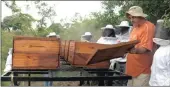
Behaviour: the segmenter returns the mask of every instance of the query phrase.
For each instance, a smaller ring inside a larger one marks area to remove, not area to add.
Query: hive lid
[[[92,54],[90,57],[86,62],[87,65],[96,63],[100,62],[105,61],[116,58],[123,56],[125,55],[123,54],[126,54],[128,50],[129,49],[135,46],[135,44],[139,43],[140,42],[136,40],[134,41],[124,42],[117,44],[115,44],[111,47],[110,48],[98,49],[93,52],[93,56]]]

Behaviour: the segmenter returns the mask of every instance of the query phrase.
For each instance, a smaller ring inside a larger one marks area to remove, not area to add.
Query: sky
[[[80,14],[82,17],[89,14],[90,12],[94,12],[99,11],[103,8],[100,7],[102,7],[101,5],[101,1],[43,1],[45,2],[49,5],[54,7],[55,10],[57,15],[54,19],[55,22],[60,22],[60,18],[61,19],[67,18],[68,19],[67,21],[69,21],[69,18],[70,20],[72,16],[73,17],[75,13],[80,13]],[[38,11],[35,7],[34,2],[30,1],[26,2],[27,1],[16,1],[17,6],[21,8],[21,10],[23,13],[27,13],[33,16],[34,18],[39,19],[40,19],[40,17],[37,12]],[[4,2],[2,2],[2,21],[5,16],[9,16],[13,14],[12,13],[11,10],[7,7],[6,7]],[[30,6],[30,7],[27,11],[26,6],[28,3]]]
[[[48,5],[53,7],[57,15],[57,16],[53,18],[53,19],[55,23],[59,23],[60,22],[62,24],[60,21],[62,19],[67,19],[64,21],[68,23],[72,22],[69,20],[74,17],[75,13],[79,13],[82,17],[88,16],[91,12],[94,12],[103,11],[101,1],[44,1],[42,2],[46,2]],[[27,13],[29,14],[36,19],[40,19],[42,17],[36,12],[38,12],[38,8],[37,10],[34,3],[34,1],[16,1],[17,6],[21,8],[22,13]],[[11,9],[10,9],[6,6],[4,2],[2,2],[2,10],[1,17],[2,21],[5,16],[9,16],[12,15]],[[50,19],[45,22],[47,23],[47,27],[51,25]],[[119,7],[115,9],[115,13],[119,13],[117,12],[121,9]],[[33,28],[37,27],[36,26],[36,23],[33,23]],[[27,5],[29,5],[29,9],[26,8]]]

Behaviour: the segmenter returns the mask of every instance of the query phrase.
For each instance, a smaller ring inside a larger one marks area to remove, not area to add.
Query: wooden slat
[[[112,45],[99,44],[95,43],[81,42],[76,42],[76,53],[88,53],[92,54],[90,53],[94,52],[94,50],[98,49],[102,49],[112,47]]]
[[[46,41],[32,40],[18,40],[14,41],[14,48],[15,46],[14,52],[24,52],[39,53],[54,53],[59,54],[59,43],[56,39],[56,41]]]
[[[58,65],[59,63],[58,62],[59,58],[58,60],[58,55],[56,54],[29,54],[19,53],[15,53],[13,56],[13,64],[12,62],[13,66],[13,69],[33,69],[35,68],[40,69],[38,68],[45,69],[50,69],[48,68],[52,69],[56,69],[59,65]]]
[[[55,38],[43,37],[32,37],[20,36],[16,36],[15,35],[14,40],[34,40],[47,41],[54,41],[59,40],[59,38]]]
[[[67,61],[68,60],[68,56],[69,48],[69,40],[67,40],[65,44],[65,46],[64,57]]]
[[[69,47],[68,60],[66,61],[68,61],[72,64],[73,64],[75,55],[75,41],[70,41]]]

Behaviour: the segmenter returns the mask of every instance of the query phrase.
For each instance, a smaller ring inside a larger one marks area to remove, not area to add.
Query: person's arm
[[[143,54],[151,51],[143,47],[140,48],[132,48],[129,52],[129,53],[134,54]]]

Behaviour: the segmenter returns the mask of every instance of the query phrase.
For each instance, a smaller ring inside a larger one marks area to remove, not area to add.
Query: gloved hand
[[[114,70],[114,66],[116,62],[116,61],[117,60],[113,59],[109,62],[111,62],[109,69]]]

